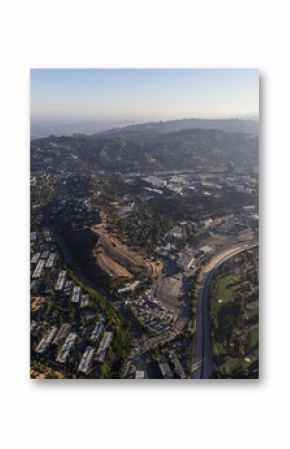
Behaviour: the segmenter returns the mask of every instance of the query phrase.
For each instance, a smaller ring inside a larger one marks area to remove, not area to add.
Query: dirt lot
[[[31,310],[32,312],[36,312],[45,301],[46,303],[46,298],[38,296],[36,297],[31,297]]]
[[[41,380],[49,378],[61,379],[65,379],[65,374],[61,372],[53,370],[53,369],[42,366],[41,365],[41,369],[40,369],[36,367],[31,367],[30,372],[30,378],[33,379]]]
[[[183,283],[182,274],[172,276],[167,276],[161,275],[158,280],[156,288],[156,295],[159,300],[164,303],[169,307],[178,309],[181,305],[181,299],[184,293],[183,288]]]
[[[93,254],[97,262],[101,269],[111,276],[121,277],[125,277],[132,279],[139,276],[152,277],[157,276],[162,269],[162,264],[155,261],[148,260],[141,253],[133,251],[123,244],[116,238],[110,236],[104,231],[99,228],[93,228],[94,232],[98,233],[99,239],[96,246],[93,251]]]

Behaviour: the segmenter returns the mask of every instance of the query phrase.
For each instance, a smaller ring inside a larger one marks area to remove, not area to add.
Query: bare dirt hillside
[[[86,274],[86,276],[94,281],[104,279],[100,274],[105,273],[109,278],[122,278],[133,279],[156,278],[162,270],[163,266],[160,261],[150,258],[144,253],[132,249],[123,243],[115,236],[110,235],[107,231],[104,225],[97,225],[90,228],[85,228],[67,233],[65,237],[65,241],[74,259]]]
[[[126,277],[130,279],[141,276],[150,277],[155,276],[156,268],[151,262],[145,259],[141,254],[137,253],[130,249],[115,238],[107,235],[99,230],[96,231],[99,237],[97,244],[93,251],[93,254],[96,259],[97,263],[101,269],[111,276],[122,277]]]
[[[31,310],[32,312],[36,312],[41,306],[42,304],[46,302],[46,298],[44,297],[37,296],[37,297],[32,296],[31,299]]]

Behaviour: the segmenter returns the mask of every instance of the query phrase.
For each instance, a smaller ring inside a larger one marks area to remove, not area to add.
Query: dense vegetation
[[[258,259],[257,250],[252,250],[227,262],[220,267],[218,274],[213,283],[211,290],[211,306],[210,310],[212,325],[212,329],[214,356],[215,365],[214,376],[218,378],[258,378],[258,372],[259,357],[258,348]]]
[[[155,249],[162,236],[172,228],[177,223],[184,220],[188,221],[197,222],[203,219],[213,216],[216,218],[229,213],[240,213],[242,206],[247,204],[248,199],[243,195],[238,193],[225,191],[222,197],[217,196],[213,197],[205,197],[204,195],[186,196],[179,196],[173,195],[166,197],[157,197],[145,202],[136,203],[134,210],[129,216],[120,220],[112,208],[108,216],[109,229],[116,232],[120,239],[134,247],[141,247],[150,252]]]
[[[241,169],[249,169],[258,164],[258,138],[256,134],[248,134],[240,132],[232,133],[214,129],[189,129],[181,131],[165,133],[148,133],[135,136],[115,136],[105,135],[87,136],[83,135],[55,137],[51,137],[32,141],[31,146],[31,165],[32,171],[41,170],[45,164],[46,170],[51,172],[65,170],[79,171],[84,172],[87,168],[98,170],[130,171],[168,169],[191,169],[211,167],[223,167],[230,163]]]

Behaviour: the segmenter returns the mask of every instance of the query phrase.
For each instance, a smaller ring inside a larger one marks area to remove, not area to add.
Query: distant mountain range
[[[201,120],[193,119],[135,125],[91,135],[55,136],[31,141],[32,170],[82,170],[86,167],[90,169],[128,172],[185,169],[225,168],[231,164],[239,170],[251,170],[258,165],[258,122],[251,120]]]
[[[118,136],[122,137],[127,136],[139,136],[145,134],[157,134],[168,133],[192,129],[212,129],[225,131],[231,133],[237,133],[258,134],[259,130],[259,123],[257,120],[235,119],[220,119],[216,120],[206,119],[183,119],[181,120],[177,120],[154,122],[132,125],[120,128],[113,129],[100,133],[103,136]]]
[[[51,135],[57,136],[72,135],[77,133],[90,135],[112,129],[118,127],[127,126],[133,123],[126,120],[102,120],[94,119],[90,117],[86,118],[53,117],[31,117],[31,127],[30,132],[31,140],[47,137]]]

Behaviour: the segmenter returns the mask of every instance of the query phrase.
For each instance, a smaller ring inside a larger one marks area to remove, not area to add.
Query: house
[[[31,264],[36,264],[38,261],[40,257],[40,252],[36,252],[33,256],[31,260]]]
[[[81,292],[81,288],[79,286],[75,286],[73,289],[71,300],[72,303],[79,303],[80,299]]]
[[[87,374],[89,370],[91,367],[93,361],[93,357],[95,352],[95,348],[91,346],[87,346],[83,355],[80,363],[78,369],[81,372],[85,374]]]
[[[49,257],[48,258],[46,263],[45,268],[52,268],[53,266],[56,255],[55,253],[50,253]]]
[[[35,242],[37,239],[37,233],[35,232],[31,232],[30,237],[31,242]]]
[[[173,379],[174,377],[174,376],[168,363],[165,358],[159,358],[157,361],[159,368],[163,378],[166,379]]]
[[[35,347],[35,352],[41,354],[45,352],[52,341],[58,329],[57,326],[52,326],[45,334],[38,344],[36,348]]]
[[[44,259],[40,259],[37,264],[35,269],[32,275],[32,279],[39,279],[41,275],[45,264],[45,260]]]
[[[57,356],[56,361],[60,363],[65,363],[67,360],[73,347],[76,343],[78,337],[76,333],[72,332],[67,336],[67,337]]]
[[[66,278],[67,273],[64,270],[59,273],[57,281],[55,286],[55,290],[58,291],[62,290],[65,284]]]
[[[56,345],[62,340],[67,337],[68,333],[70,332],[71,326],[71,325],[67,323],[63,323],[62,325],[55,336],[55,337],[52,343]]]
[[[136,288],[140,283],[141,282],[137,280],[131,284],[128,284],[126,287],[118,289],[118,293],[125,293],[129,291],[134,291]]]
[[[111,332],[105,332],[105,333],[102,339],[96,355],[96,361],[100,362],[100,363],[104,362],[105,358],[107,353],[113,337],[113,333]]]
[[[98,341],[101,335],[104,328],[104,325],[100,322],[98,322],[95,326],[90,337],[90,339],[93,343],[94,342]]]
[[[184,370],[182,365],[175,352],[175,351],[172,350],[169,355],[170,357],[170,359],[174,367],[174,369],[177,375],[180,379],[184,379],[187,378],[187,377]]]
[[[81,296],[80,301],[80,308],[84,308],[89,306],[90,304],[90,296],[87,294],[85,294]]]

